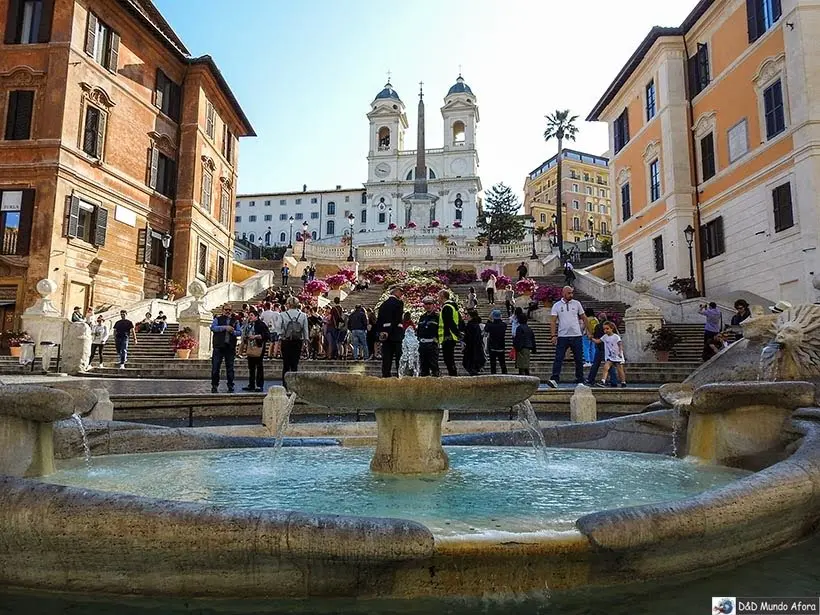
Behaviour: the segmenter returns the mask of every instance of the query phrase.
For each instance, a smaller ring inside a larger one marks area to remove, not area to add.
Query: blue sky
[[[241,141],[239,193],[299,190],[304,183],[312,190],[360,186],[366,179],[369,104],[384,84],[390,69],[393,85],[407,106],[410,124],[405,146],[414,149],[418,82],[424,80],[428,147],[441,147],[443,139],[439,108],[461,65],[464,78],[476,95],[481,119],[477,139],[483,188],[502,181],[521,193],[525,175],[556,151],[556,145],[543,142],[544,115],[558,108],[570,108],[582,121],[652,25],[678,26],[696,0],[576,0],[570,3],[553,0],[416,0],[401,2],[366,0],[289,2],[270,0],[154,0],[192,54],[213,56],[259,135]],[[575,148],[601,154],[607,149],[606,126],[582,122]]]

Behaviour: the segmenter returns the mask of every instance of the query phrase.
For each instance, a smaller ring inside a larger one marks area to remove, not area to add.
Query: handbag
[[[246,356],[250,358],[258,358],[262,356],[264,350],[264,346],[253,343],[249,343],[246,350]]]

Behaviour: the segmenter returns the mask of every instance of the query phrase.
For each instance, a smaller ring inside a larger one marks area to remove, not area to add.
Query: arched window
[[[460,143],[464,143],[465,139],[465,126],[463,122],[458,120],[453,123],[452,130],[452,136],[454,144]]]
[[[461,209],[456,209],[455,212],[455,220],[462,220],[463,214],[463,210]]]
[[[367,222],[367,210],[362,208],[360,218],[361,224],[366,224]]]
[[[541,213],[540,215],[540,219],[541,223],[546,223],[546,215],[545,213]]]
[[[302,233],[301,231],[297,231],[295,238],[295,239],[297,242],[301,242],[302,240]]]
[[[317,232],[316,231],[312,231],[311,234],[311,239],[316,240],[317,236]]]
[[[406,176],[406,180],[410,181],[415,179],[415,166],[408,171]],[[428,179],[436,179],[437,177],[435,173],[432,169],[428,167],[427,170]]]
[[[428,179],[436,179],[436,175],[434,172],[431,168],[428,168]]]
[[[378,150],[383,151],[389,150],[390,146],[390,129],[387,127],[381,127],[378,132]]]
[[[271,242],[271,231],[267,231],[265,234],[265,245],[270,246]]]
[[[335,221],[331,220],[328,220],[326,226],[326,234],[330,236],[334,235],[335,233]]]
[[[279,236],[279,240],[282,244],[286,240],[286,236],[285,232],[281,232]]]
[[[248,240],[252,243],[254,243],[255,239],[255,235],[256,234],[252,233],[248,236]]]

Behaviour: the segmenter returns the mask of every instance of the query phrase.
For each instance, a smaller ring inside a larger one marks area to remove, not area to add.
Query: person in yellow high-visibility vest
[[[438,294],[439,301],[442,305],[439,322],[439,331],[438,336],[442,351],[443,359],[449,375],[454,376],[458,376],[455,360],[455,349],[457,344],[461,337],[460,326],[460,315],[456,303],[452,300],[450,290],[442,289]]]

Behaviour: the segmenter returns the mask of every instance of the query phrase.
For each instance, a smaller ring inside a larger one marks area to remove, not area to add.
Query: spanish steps
[[[103,368],[94,367],[88,374],[95,376],[116,377],[178,379],[208,379],[210,375],[210,359],[177,359],[170,343],[170,336],[179,329],[177,324],[170,324],[165,333],[137,333],[138,344],[129,346],[129,357],[126,369],[119,371],[112,339],[105,347]],[[701,363],[703,326],[698,324],[673,324],[672,326],[683,338],[669,362],[643,363],[627,363],[627,380],[631,383],[659,383],[683,380]],[[536,336],[537,350],[531,361],[531,373],[545,381],[549,379],[555,351],[549,340],[549,325],[533,319],[530,324]],[[350,360],[303,360],[299,363],[299,369],[305,371],[343,371],[354,370],[371,375],[380,375],[380,361],[357,362]],[[353,292],[342,302],[347,310],[360,303],[366,306],[375,306],[385,289],[379,285],[373,285],[369,289]],[[576,291],[575,296],[582,304],[598,313],[602,310],[623,314],[627,306],[621,303],[602,302]],[[479,299],[479,312],[483,320],[488,319],[492,307],[499,307],[506,318],[503,301],[498,298],[495,306],[488,305],[483,283],[477,281],[474,285]],[[281,379],[281,360],[272,359],[265,362],[266,378],[270,381]],[[574,363],[569,350],[562,367],[561,382],[574,382]],[[16,360],[9,357],[0,357],[0,373],[18,373],[21,369]],[[247,362],[239,358],[236,362],[236,381],[239,388],[247,379]],[[563,285],[563,275],[555,275],[535,279],[540,284]],[[455,285],[452,290],[463,302],[467,296],[470,285]],[[460,373],[464,373],[461,363],[461,351],[457,350],[456,361]],[[512,374],[517,373],[513,361],[508,361],[508,371]],[[512,347],[511,334],[508,329],[507,349]],[[262,295],[247,302],[253,304],[262,300]],[[240,309],[242,302],[233,303],[234,309]],[[483,373],[490,372],[488,363]]]

